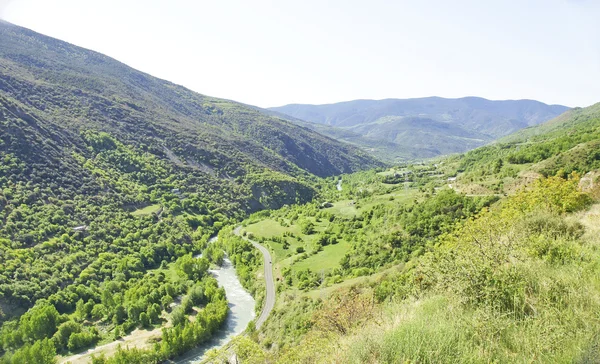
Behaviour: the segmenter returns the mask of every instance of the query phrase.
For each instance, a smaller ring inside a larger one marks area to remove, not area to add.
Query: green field
[[[283,215],[271,216],[259,221],[254,220],[243,229],[257,240],[266,239],[261,243],[272,252],[275,275],[279,277],[286,268],[290,268],[294,272],[309,270],[317,274],[330,273],[332,269],[339,267],[340,261],[352,247],[349,241],[342,239],[338,239],[338,243],[323,246],[318,252],[314,252],[316,240],[325,230],[333,234],[340,234],[339,225],[334,222],[330,222],[327,218],[319,218],[315,216],[301,215],[299,220],[291,221]],[[373,207],[380,204],[391,205],[409,203],[416,198],[419,193],[418,189],[407,189],[399,188],[395,190],[386,186],[379,194],[363,197],[357,197],[355,201],[350,199],[334,202],[332,207],[319,210],[347,219],[352,219],[359,216],[363,211],[368,211]],[[301,221],[308,221],[314,224],[314,233],[308,235],[301,232]],[[279,239],[284,238],[288,245],[285,249],[281,241],[275,242],[270,239]],[[299,247],[305,248],[303,253],[296,253]],[[282,236],[285,234],[292,234],[292,236]],[[354,277],[349,280],[355,282]]]
[[[299,270],[310,269],[314,271],[319,271],[323,270],[327,271],[339,265],[339,261],[350,248],[350,243],[343,241],[341,241],[334,245],[330,245],[323,247],[323,251],[306,259],[296,263],[293,266],[294,269]]]
[[[258,237],[270,238],[276,236],[281,236],[285,232],[291,232],[298,235],[300,234],[300,227],[293,225],[289,227],[284,227],[278,222],[272,219],[266,219],[247,226],[244,229],[244,230]]]
[[[324,231],[330,223],[324,220],[318,221],[313,218],[308,218],[315,225],[315,233],[309,235],[300,233],[300,225],[291,225],[288,227],[284,227],[278,222],[269,218],[253,224],[248,225],[244,230],[258,239],[280,237],[287,232],[294,234],[294,237],[286,237],[285,239],[289,245],[286,250],[281,242],[267,241],[262,244],[270,249],[273,256],[275,276],[279,276],[284,268],[290,268],[295,272],[308,269],[314,272],[329,271],[338,265],[340,260],[350,248],[350,243],[341,240],[336,244],[324,246],[321,251],[314,254],[310,254],[314,249],[314,243],[320,232]],[[297,253],[298,246],[304,248],[305,253]],[[300,259],[302,254],[310,255],[304,259]]]
[[[132,215],[137,216],[149,215],[158,212],[162,205],[158,204],[153,204],[155,205],[150,205],[146,207],[137,210],[133,212],[132,211]]]
[[[409,202],[417,196],[419,190],[413,189],[406,190],[401,190],[385,194],[372,196],[357,200],[346,200],[334,202],[331,207],[324,210],[330,212],[333,214],[347,218],[351,218],[359,215],[362,211],[367,210],[378,204],[400,204]]]
[[[353,200],[346,200],[333,203],[333,207],[327,209],[325,210],[337,215],[348,217],[353,217],[358,215],[359,213],[358,209],[354,205]]]

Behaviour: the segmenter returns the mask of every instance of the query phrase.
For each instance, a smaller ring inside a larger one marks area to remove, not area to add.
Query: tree
[[[56,350],[52,341],[46,338],[45,340],[37,341],[32,345],[28,344],[17,350],[10,360],[10,363],[45,364],[52,364],[56,363]]]
[[[150,326],[150,319],[147,313],[145,312],[141,312],[139,316],[139,321],[144,328],[145,326],[145,328]]]
[[[157,323],[160,321],[160,317],[161,311],[160,307],[157,303],[153,303],[148,309],[147,313],[149,318],[152,323]]]
[[[176,263],[176,268],[179,274],[192,280],[200,280],[209,268],[209,261],[204,258],[193,258],[191,253],[179,258]]]
[[[43,304],[34,307],[21,317],[20,322],[20,327],[24,341],[33,341],[51,337],[56,332],[59,319],[59,313],[53,305],[47,304]]]
[[[125,309],[122,305],[117,305],[114,311],[113,322],[113,323],[118,324],[120,324],[124,322],[127,317],[127,313]]]
[[[95,304],[92,309],[91,314],[92,319],[95,320],[99,320],[103,318],[105,314],[106,310],[106,307],[102,304]]]
[[[170,306],[173,302],[173,297],[167,294],[161,298],[161,303],[165,311],[168,311],[170,307]]]
[[[196,306],[204,302],[205,298],[203,286],[199,285],[194,285],[190,290],[188,296],[190,299],[192,304]]]
[[[301,224],[301,233],[306,235],[310,235],[314,233],[315,231],[315,227],[313,223],[311,221],[307,220]]]
[[[502,169],[503,165],[504,164],[502,159],[501,158],[497,160],[494,165],[494,169],[493,171],[495,174],[500,173],[501,169]]]
[[[178,326],[183,325],[186,320],[187,322],[187,318],[185,314],[183,309],[181,307],[177,307],[179,308],[174,309],[171,316],[173,326]]]
[[[73,321],[68,321],[63,323],[59,326],[57,331],[53,338],[59,347],[66,349],[70,338],[71,334],[75,333],[79,333],[81,330],[81,325]]]
[[[123,334],[122,329],[123,328],[119,325],[118,324],[115,328],[113,336],[113,340],[115,340],[115,341],[121,338]]]

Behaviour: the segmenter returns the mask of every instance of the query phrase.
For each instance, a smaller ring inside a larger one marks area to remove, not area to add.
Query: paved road
[[[272,259],[270,253],[266,248],[254,241],[245,237],[243,238],[248,241],[263,254],[264,264],[264,275],[266,286],[266,296],[264,305],[261,313],[256,322],[256,329],[259,329],[269,316],[275,304],[275,286],[273,276]],[[235,235],[240,236],[241,225],[234,230]]]

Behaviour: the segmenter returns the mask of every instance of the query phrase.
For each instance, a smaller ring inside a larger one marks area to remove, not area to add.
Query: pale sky
[[[0,16],[6,20],[50,36],[101,52],[140,70],[185,86],[200,93],[265,107],[294,103],[327,103],[357,99],[405,98],[431,96],[453,97],[479,96],[491,99],[531,99],[570,106],[586,106],[600,101],[600,0],[398,0],[394,1],[314,0],[289,1],[285,0],[169,0],[0,0]]]

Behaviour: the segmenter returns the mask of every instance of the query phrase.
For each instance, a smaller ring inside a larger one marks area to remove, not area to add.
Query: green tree
[[[194,280],[200,280],[209,268],[209,261],[204,258],[193,258],[191,253],[179,258],[176,263],[176,268],[178,273],[183,276],[189,279]]]

